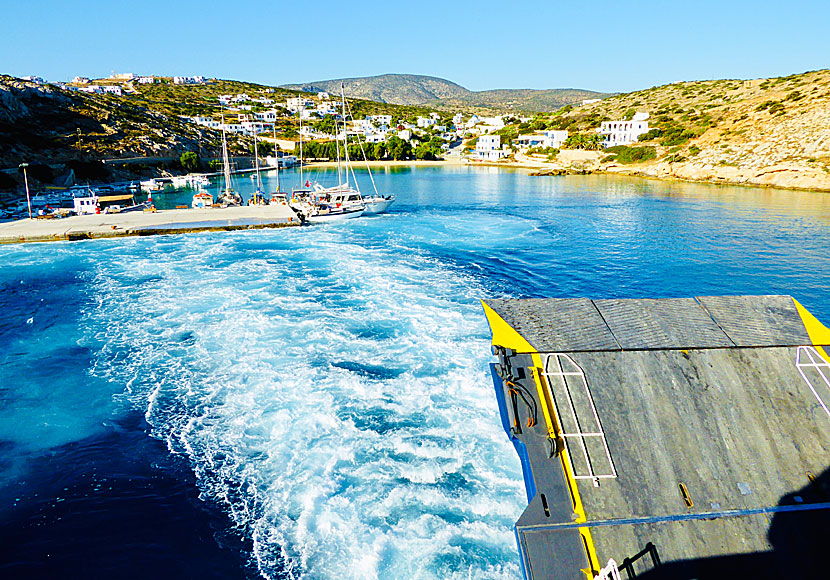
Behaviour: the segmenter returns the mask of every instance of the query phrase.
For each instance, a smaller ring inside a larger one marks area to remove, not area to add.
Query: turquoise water
[[[487,368],[489,334],[478,299],[485,297],[653,297],[756,293],[791,293],[819,318],[830,322],[830,196],[825,194],[683,184],[605,177],[536,178],[504,170],[459,167],[377,172],[378,188],[399,196],[390,213],[327,226],[0,247],[0,508],[1,572],[18,575],[36,568],[39,556],[50,551],[63,565],[74,560],[59,548],[71,535],[75,552],[97,543],[108,516],[119,518],[117,542],[130,547],[99,555],[100,566],[170,577],[369,578],[515,578],[520,576],[512,526],[525,504],[519,463],[501,428]],[[204,567],[178,572],[169,563],[184,560]],[[199,538],[182,545],[179,530],[199,530]],[[250,192],[254,182],[241,179],[236,188]]]

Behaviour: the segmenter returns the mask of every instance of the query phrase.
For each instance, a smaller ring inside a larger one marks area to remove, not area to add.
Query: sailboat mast
[[[254,144],[255,164],[256,176],[257,190],[261,189],[261,184],[259,168],[258,157],[258,145],[257,147],[258,138],[256,134],[254,136]]]
[[[221,116],[222,122],[222,140],[223,162],[223,168],[225,183],[225,190],[226,192],[231,190],[231,185],[230,166],[228,150],[226,136],[224,118],[223,112]]]
[[[335,117],[334,121],[335,125],[335,141],[337,156],[338,182],[338,187],[342,186],[341,160],[339,144],[339,127]]]
[[[303,181],[303,111],[301,108],[297,108],[297,113],[300,117],[300,187],[304,187],[305,181]],[[305,105],[302,106],[305,108]]]
[[[278,154],[278,150],[276,128],[276,118],[273,126],[274,136],[274,156],[276,161],[277,181],[277,192],[280,192],[280,166]]]
[[[348,133],[346,121],[346,106],[344,90],[344,83],[341,82],[342,115],[344,131],[344,149],[346,168],[346,185],[348,190],[349,184],[349,167],[350,169],[348,150]]]

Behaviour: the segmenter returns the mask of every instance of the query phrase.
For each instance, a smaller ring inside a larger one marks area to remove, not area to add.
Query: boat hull
[[[384,199],[375,201],[368,198],[364,198],[364,202],[366,206],[365,215],[369,215],[382,213],[386,211],[391,205],[394,201],[394,199]]]
[[[354,210],[335,211],[328,213],[307,216],[306,221],[310,223],[326,223],[340,221],[359,217],[364,214],[365,209],[358,209]]]

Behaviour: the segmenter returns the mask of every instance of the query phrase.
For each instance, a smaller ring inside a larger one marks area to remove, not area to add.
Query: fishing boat
[[[196,209],[199,208],[208,208],[212,207],[214,201],[212,194],[206,191],[202,190],[193,195],[192,202],[192,208]]]

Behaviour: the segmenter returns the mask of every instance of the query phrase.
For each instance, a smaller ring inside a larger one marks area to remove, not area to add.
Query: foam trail
[[[264,577],[351,578],[402,577],[435,578],[515,578],[518,570],[511,524],[523,508],[519,466],[499,426],[486,368],[488,335],[477,300],[483,291],[475,279],[422,253],[349,242],[354,229],[322,228],[290,234],[256,233],[231,236],[199,236],[138,244],[129,259],[99,267],[96,283],[101,299],[98,341],[104,344],[94,372],[127,385],[125,402],[143,409],[156,435],[165,439],[172,452],[188,454],[206,500],[224,503],[235,525],[253,540],[252,562]],[[152,283],[121,287],[117,280],[153,275]],[[125,300],[139,308],[124,310]],[[130,357],[113,356],[128,349]]]

